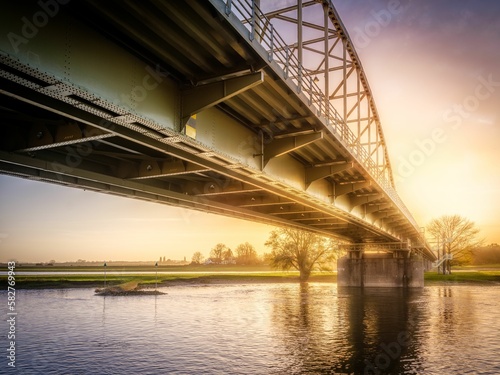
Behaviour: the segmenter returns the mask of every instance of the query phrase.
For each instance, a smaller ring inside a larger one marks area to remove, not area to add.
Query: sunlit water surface
[[[16,371],[9,371],[5,357],[0,364],[0,373],[37,374],[354,374],[500,374],[500,317],[499,308],[500,286],[433,286],[410,292],[397,289],[338,289],[336,284],[311,283],[307,285],[291,284],[272,284],[181,286],[162,288],[167,294],[162,296],[96,297],[92,289],[46,290],[22,290],[17,292]],[[6,306],[6,294],[2,293],[2,300]],[[3,335],[4,348],[9,347]]]

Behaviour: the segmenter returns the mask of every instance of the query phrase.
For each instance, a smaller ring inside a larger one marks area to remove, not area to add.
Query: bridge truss
[[[29,43],[13,46],[12,38],[0,40],[0,92],[3,100],[0,113],[6,124],[0,150],[0,172],[5,173],[279,225],[290,225],[359,243],[411,241],[411,248],[433,259],[417,224],[395,191],[391,168],[381,124],[365,74],[347,33],[330,1],[289,1],[277,10],[272,2],[251,0],[221,0],[169,2],[152,1],[134,2],[88,0],[63,6]],[[4,36],[19,28],[19,19],[38,10],[14,5],[10,13],[0,17]]]

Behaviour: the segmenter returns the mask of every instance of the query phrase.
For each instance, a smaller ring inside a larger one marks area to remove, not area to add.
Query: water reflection
[[[386,373],[403,374],[406,370],[408,357],[415,363],[416,349],[420,345],[416,333],[422,324],[418,301],[421,296],[421,291],[411,291],[400,289],[365,289],[353,288],[337,289],[317,288],[304,283],[298,289],[283,288],[275,303],[272,318],[277,335],[283,342],[285,349],[290,355],[291,360],[286,370],[290,373],[302,374],[307,373],[371,374]]]
[[[478,359],[488,357],[488,353],[498,349],[498,343],[492,339],[493,333],[489,324],[495,325],[492,320],[498,321],[499,314],[492,313],[498,317],[493,319],[491,308],[498,312],[496,297],[490,301],[484,299],[483,292],[498,292],[498,288],[483,288],[479,291],[469,286],[443,287],[439,286],[429,291],[431,295],[427,307],[427,312],[430,316],[427,329],[424,333],[428,348],[420,348],[428,363],[437,363],[437,356],[444,358],[457,358],[455,365],[459,365],[460,373],[469,373],[473,374],[480,373],[495,374],[500,372],[481,372],[481,368],[477,366]],[[485,369],[491,367],[491,363],[484,365]],[[497,369],[500,370],[500,364],[496,363]],[[486,306],[490,305],[490,309]]]
[[[23,312],[18,327],[19,373],[26,374],[232,374],[483,374],[500,374],[500,365],[497,358],[500,347],[500,316],[497,306],[499,287],[429,287],[422,290],[337,288],[335,284],[310,283],[306,284],[270,284],[191,286],[167,288],[168,294],[160,296],[118,297],[95,296],[91,289],[21,291],[18,300]]]
[[[421,296],[421,290],[411,290],[400,288],[371,288],[363,290],[352,290],[347,292],[347,296],[351,296],[352,304],[348,309],[352,311],[349,323],[352,329],[359,327],[364,330],[351,339],[360,346],[353,349],[354,354],[350,362],[354,371],[369,374],[387,373],[392,374],[404,374],[411,367],[414,371],[417,360],[415,350],[419,345],[418,338],[415,334],[422,325],[422,315],[420,314],[418,301]]]

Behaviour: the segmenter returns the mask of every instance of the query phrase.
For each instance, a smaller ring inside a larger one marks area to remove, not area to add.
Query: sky
[[[500,47],[500,3],[496,1],[356,1],[334,1],[359,55],[374,95],[387,143],[398,192],[420,225],[425,226],[434,218],[447,214],[459,214],[475,222],[481,231],[480,236],[488,243],[498,243],[500,239],[500,146]]]
[[[419,1],[413,0],[333,0],[359,55],[375,99],[388,147],[398,193],[420,225],[425,226],[434,218],[447,214],[459,214],[475,222],[485,243],[500,243],[500,146],[500,2],[489,0],[478,1],[466,0]],[[273,228],[265,225],[151,203],[0,175],[0,261],[14,259],[33,262],[89,260],[156,260],[161,256],[172,259],[189,259],[196,250],[206,255],[220,241],[233,249],[239,244],[248,241],[261,253],[270,250],[263,245]]]

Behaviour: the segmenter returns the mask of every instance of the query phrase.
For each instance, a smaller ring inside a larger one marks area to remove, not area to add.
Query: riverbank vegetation
[[[481,270],[459,271],[454,271],[450,274],[445,275],[434,272],[427,272],[424,277],[426,285],[445,284],[462,283],[460,284],[475,283],[487,283],[496,284],[500,285],[500,269],[495,270]]]
[[[212,284],[234,284],[299,282],[299,272],[284,272],[280,271],[272,272],[252,272],[230,273],[221,270],[210,273],[206,273],[178,272],[174,274],[162,273],[157,275],[149,273],[125,274],[120,275],[88,274],[68,275],[63,272],[59,275],[41,275],[37,274],[16,276],[16,289],[54,288],[71,288],[86,287],[99,288],[107,286],[114,286],[127,283],[136,283],[143,287],[150,288],[166,286],[183,285]],[[336,282],[336,273],[332,272],[312,273],[309,281],[314,282]],[[7,276],[0,276],[0,283],[7,286]]]
[[[154,288],[156,284],[160,287],[183,285],[237,284],[270,283],[296,283],[300,282],[299,272],[295,271],[284,272],[280,271],[256,271],[252,272],[242,271],[234,271],[237,267],[211,267],[211,272],[194,272],[190,271],[171,273],[162,272],[157,274],[136,272],[129,274],[132,270],[126,269],[124,274],[90,274],[83,272],[79,274],[67,274],[61,269],[60,274],[42,275],[34,273],[27,275],[16,275],[16,289],[58,288],[102,288],[106,286],[114,286],[126,283],[135,283],[145,288]],[[457,270],[449,275],[443,275],[436,272],[425,272],[425,282],[427,286],[434,285],[440,285],[480,283],[494,285],[500,285],[500,265],[495,269],[491,267],[483,269],[479,268],[475,270],[469,269]],[[308,282],[318,282],[337,283],[337,272],[313,272],[309,278]],[[7,283],[7,276],[0,276],[0,283],[5,290]],[[67,273],[75,269],[66,269]]]

